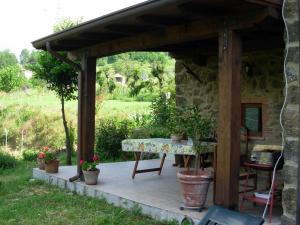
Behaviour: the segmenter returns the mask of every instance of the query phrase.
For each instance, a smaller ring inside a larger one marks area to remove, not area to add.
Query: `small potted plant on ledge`
[[[200,111],[198,107],[188,108],[184,115],[184,119],[186,126],[186,131],[188,135],[193,141],[193,149],[195,153],[196,157],[195,164],[195,170],[181,171],[177,173],[177,177],[181,185],[183,205],[180,209],[188,208],[192,208],[197,209],[201,211],[206,201],[207,194],[209,186],[212,180],[212,176],[210,172],[203,170],[199,170],[200,155],[210,150],[211,146],[203,143],[213,139],[214,132],[215,128],[215,124],[213,120],[209,118],[206,118],[200,115]]]
[[[96,167],[99,161],[99,157],[98,155],[94,155],[92,162],[84,161],[85,160],[80,160],[80,164],[84,175],[85,183],[88,185],[96,185],[97,183],[98,178],[100,171],[97,167]]]
[[[45,152],[45,171],[48,173],[58,173],[59,161],[56,157],[56,153],[54,151],[48,150],[46,151]]]
[[[43,151],[39,152],[37,158],[37,164],[39,169],[41,170],[45,170],[45,160],[46,154],[45,154],[49,149],[46,145],[43,149]]]

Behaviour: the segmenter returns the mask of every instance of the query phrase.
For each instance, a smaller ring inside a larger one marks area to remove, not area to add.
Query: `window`
[[[258,137],[262,137],[263,126],[262,121],[263,121],[262,116],[262,104],[260,103],[243,103],[242,106],[242,126],[247,127],[250,136]]]

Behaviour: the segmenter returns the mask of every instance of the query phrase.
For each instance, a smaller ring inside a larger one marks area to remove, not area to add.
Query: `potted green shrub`
[[[45,171],[48,173],[58,173],[59,161],[56,157],[56,153],[54,151],[48,150],[46,151],[45,152],[45,159],[44,157],[45,163]]]
[[[184,207],[191,208],[195,208],[201,210],[205,204],[208,190],[210,184],[212,180],[212,176],[209,172],[199,169],[200,154],[209,151],[210,146],[202,143],[213,139],[214,132],[215,128],[215,124],[213,120],[209,118],[204,117],[200,115],[200,111],[198,107],[187,108],[183,114],[184,116],[184,123],[186,128],[186,132],[193,141],[193,149],[195,153],[196,157],[195,164],[195,170],[181,171],[177,173],[177,177],[181,185],[182,195],[182,199]]]
[[[88,185],[96,185],[97,183],[98,178],[100,171],[97,167],[96,167],[99,161],[99,156],[95,154],[91,162],[86,161],[82,160],[80,160],[80,164],[84,175],[85,183]]]

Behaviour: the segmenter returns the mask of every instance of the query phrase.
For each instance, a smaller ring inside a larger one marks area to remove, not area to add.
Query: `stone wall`
[[[289,42],[286,41],[286,45],[288,49],[287,61],[286,62],[287,86],[288,90],[287,97],[287,102],[284,113],[284,126],[286,131],[285,134],[285,151],[284,155],[285,159],[284,172],[285,174],[283,196],[283,208],[284,212],[282,218],[282,224],[287,225],[291,225],[296,223],[297,181],[299,179],[299,175],[297,175],[298,163],[299,139],[299,32],[298,9],[298,0],[286,0],[286,4],[284,6],[285,21],[288,27]]]
[[[262,103],[263,107],[263,138],[258,138],[251,140],[252,144],[258,143],[265,144],[281,144],[281,129],[279,121],[279,116],[283,101],[283,89],[284,85],[283,78],[283,50],[275,50],[277,51],[262,52],[243,56],[242,86],[242,103]],[[212,57],[208,61],[206,66],[201,66],[195,62],[195,59],[184,58],[176,61],[176,102],[177,106],[181,107],[194,105],[198,105],[202,111],[203,115],[210,116],[217,118],[218,104],[218,93],[217,74],[218,72],[217,59]]]
[[[262,119],[265,124],[264,131],[264,137],[261,139],[254,139],[250,141],[250,147],[257,143],[264,144],[277,144],[281,145],[282,130],[279,121],[279,117],[284,99],[284,81],[283,70],[284,54],[283,50],[276,50],[272,51],[257,53],[243,56],[242,78],[241,92],[242,90],[242,102],[251,102],[262,101],[266,117]],[[297,36],[298,32],[296,14],[296,1],[290,1],[287,5],[286,12],[290,26],[291,42],[288,44],[289,50],[286,66],[286,72],[288,76],[288,87],[287,104],[284,111],[283,119],[285,130],[285,162],[284,169],[277,174],[277,179],[284,183],[283,196],[283,209],[282,224],[286,225],[295,224],[296,210],[297,169],[299,142],[298,138],[299,132],[299,47]],[[178,107],[195,105],[199,105],[204,115],[212,116],[217,118],[218,95],[217,72],[217,58],[212,58],[208,59],[207,66],[202,66],[196,63],[195,57],[181,57],[176,62],[176,102]]]

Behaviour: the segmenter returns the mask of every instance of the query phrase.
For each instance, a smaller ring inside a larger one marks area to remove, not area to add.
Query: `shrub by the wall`
[[[128,137],[129,131],[134,127],[134,122],[130,120],[126,119],[121,120],[117,118],[111,118],[107,119],[99,119],[96,134],[96,150],[97,154],[99,154],[102,159],[111,159],[115,160],[122,157],[124,155],[121,149],[121,142]]]
[[[16,166],[17,162],[17,161],[14,157],[0,149],[0,169],[5,169],[14,168]]]
[[[27,149],[22,152],[23,160],[30,161],[35,161],[37,158],[39,152],[37,150],[33,149]]]

